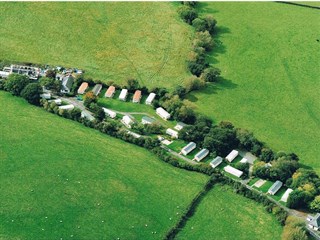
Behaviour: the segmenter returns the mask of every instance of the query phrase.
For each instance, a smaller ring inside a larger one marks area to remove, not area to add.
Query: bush
[[[201,79],[206,82],[216,82],[221,73],[220,69],[214,67],[210,67],[205,69],[204,70],[202,74],[201,73],[200,79]]]
[[[42,88],[40,84],[38,83],[29,83],[21,92],[21,96],[26,99],[29,103],[36,105],[39,105],[40,103],[40,95],[42,91]]]
[[[203,31],[205,32],[197,32],[196,35],[195,40],[193,42],[193,47],[202,47],[207,51],[208,51],[212,50],[213,46],[214,45],[213,40],[209,32],[207,31]]]
[[[188,6],[184,5],[178,8],[178,12],[180,16],[183,20],[184,21],[189,24],[191,24],[194,19],[197,18],[198,15],[196,11],[192,8]]]

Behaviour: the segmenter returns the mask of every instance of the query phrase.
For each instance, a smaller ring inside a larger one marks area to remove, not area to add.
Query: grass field
[[[256,239],[273,240],[280,239],[282,229],[280,225],[272,215],[267,214],[263,207],[255,202],[239,195],[235,195],[229,187],[225,186],[215,186],[201,203],[195,214],[187,224],[183,231],[178,235],[177,239],[195,239],[199,240],[212,239],[223,239],[252,240]]]
[[[312,167],[320,174],[320,149],[317,144],[320,138],[320,97],[319,93],[320,85],[320,77],[319,73],[320,65],[320,17],[319,10],[296,6],[271,2],[257,3],[240,3],[213,2],[200,4],[200,9],[203,14],[213,14],[218,22],[218,30],[215,38],[219,43],[211,53],[210,61],[222,70],[223,80],[201,92],[190,95],[189,99],[196,103],[199,111],[212,117],[214,121],[228,120],[232,122],[238,127],[242,127],[253,131],[258,138],[264,141],[276,151],[282,150],[295,152],[300,156],[301,162]]]
[[[142,85],[152,86],[163,86],[172,87],[184,80],[189,74],[185,65],[185,60],[191,47],[192,30],[178,18],[174,4],[156,2],[124,3],[105,2],[95,3],[61,3],[9,3],[1,2],[0,7],[1,14],[0,19],[1,24],[0,35],[0,50],[2,59],[82,68],[87,71],[87,75],[104,81],[113,80],[120,83],[130,77],[136,77]]]
[[[146,150],[105,135],[76,123],[48,113],[6,93],[0,91],[0,178],[1,184],[0,207],[0,239],[72,239],[71,235],[76,239],[127,239],[162,239],[163,235],[177,220],[176,212],[182,211],[204,184],[206,176],[176,169],[162,162]],[[154,230],[158,234],[151,234]]]

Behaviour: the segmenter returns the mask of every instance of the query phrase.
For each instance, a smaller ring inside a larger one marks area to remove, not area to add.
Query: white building
[[[179,131],[183,129],[186,125],[185,123],[179,122],[178,122],[176,126],[173,128]]]
[[[232,150],[226,157],[226,161],[227,159],[230,163],[231,162],[238,156],[239,152],[237,150]]]
[[[161,107],[160,107],[156,109],[156,112],[162,119],[167,120],[172,116],[165,110]]]
[[[127,96],[128,94],[128,90],[126,89],[122,89],[120,95],[119,96],[119,100],[126,101]]]
[[[59,107],[59,109],[67,110],[71,110],[74,109],[74,105],[70,104],[68,105],[64,105]]]
[[[215,168],[221,164],[223,160],[223,158],[219,156],[218,156],[210,162],[210,165],[213,167],[211,168]]]
[[[62,104],[62,100],[60,99],[53,99],[55,100],[51,100],[47,102],[55,102],[57,106],[58,105],[61,105]]]
[[[178,138],[178,132],[170,128],[169,127],[166,131],[166,134],[170,135],[172,138]]]
[[[153,101],[155,98],[156,94],[154,93],[150,93],[145,102],[147,105],[151,105]]]
[[[121,121],[126,127],[131,128],[131,126],[134,122],[132,118],[130,116],[126,115],[124,116],[123,117]]]
[[[194,158],[194,161],[195,159],[198,163],[199,162],[205,158],[209,153],[209,150],[205,149],[203,149],[197,153]]]
[[[314,217],[310,216],[308,216],[307,221],[308,219],[309,224],[308,222],[308,227],[314,230],[318,231],[320,228],[320,213],[317,213]]]
[[[186,156],[188,154],[196,148],[196,143],[192,142],[189,143],[189,144],[182,148],[181,153]]]
[[[140,138],[142,136],[138,134],[131,131],[127,131],[129,135],[130,135],[136,138]]]
[[[81,117],[84,118],[88,119],[89,121],[93,121],[95,119],[91,114],[86,111],[82,111],[81,113]]]
[[[115,118],[116,116],[116,112],[113,111],[109,109],[102,107],[104,108],[102,108],[105,113],[105,115],[111,118]]]
[[[288,188],[284,194],[282,196],[280,200],[280,201],[287,202],[287,200],[290,194],[293,190],[294,189]]]
[[[237,177],[241,177],[243,173],[243,172],[229,165],[225,167],[224,166],[224,171],[226,171],[228,173],[233,175]]]

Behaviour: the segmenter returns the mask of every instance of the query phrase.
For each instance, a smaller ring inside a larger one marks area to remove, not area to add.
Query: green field
[[[180,20],[177,14],[175,5],[161,2],[153,3],[142,2],[138,3],[117,3],[113,2],[87,3],[68,3],[64,2],[54,3],[8,3],[2,2],[0,6],[1,16],[0,43],[1,59],[56,65],[81,68],[87,71],[87,75],[104,81],[113,80],[120,83],[130,77],[136,77],[141,84],[149,86],[162,85],[172,87],[181,82],[186,78],[190,76],[185,65],[185,60],[191,47],[192,30]]]
[[[218,22],[218,29],[215,39],[221,43],[216,45],[210,58],[210,62],[222,70],[223,80],[201,92],[190,95],[189,99],[195,102],[199,111],[212,117],[215,122],[226,120],[233,122],[236,126],[252,130],[256,136],[277,151],[281,150],[295,152],[300,156],[301,162],[312,167],[320,174],[320,149],[317,144],[320,138],[320,97],[319,93],[320,85],[320,77],[319,73],[320,65],[320,39],[320,17],[319,10],[272,2],[256,3],[240,3],[213,2],[209,3],[201,3],[199,8],[203,14],[213,14]]]
[[[24,100],[16,98],[4,92],[0,92],[0,178],[1,184],[0,207],[0,239],[70,239],[71,234],[76,239],[137,239],[161,239],[166,231],[171,228],[179,216],[175,213],[182,211],[201,188],[207,178],[203,175],[197,174],[174,168],[158,160],[154,155],[143,149],[108,136],[74,122],[59,117],[27,104]],[[151,234],[154,230],[158,234]]]
[[[269,240],[273,240],[280,239],[282,228],[272,215],[267,214],[264,208],[260,205],[252,200],[247,199],[239,195],[235,195],[229,187],[225,186],[215,186],[209,193],[201,203],[195,214],[187,224],[183,231],[178,235],[177,239],[195,239],[199,240],[214,239],[260,240],[260,239]]]

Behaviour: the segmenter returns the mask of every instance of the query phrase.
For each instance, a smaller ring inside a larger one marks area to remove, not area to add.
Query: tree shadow
[[[306,165],[300,162],[299,161],[300,167],[301,168],[309,170],[315,170],[310,166]]]
[[[218,13],[219,11],[215,9],[211,9],[213,8],[208,4],[210,3],[204,2],[198,2],[201,4],[197,4],[197,8],[196,6],[197,10],[198,10],[203,14],[211,14]]]

